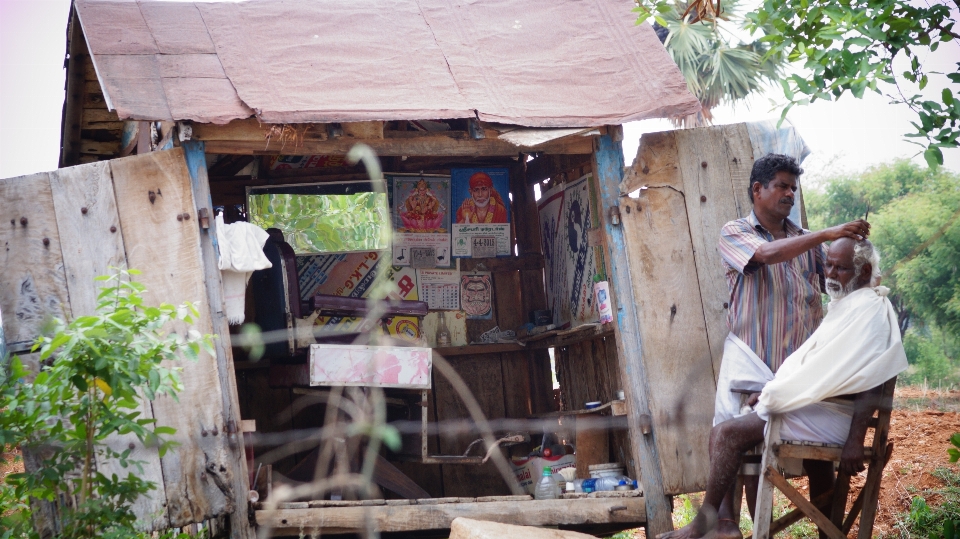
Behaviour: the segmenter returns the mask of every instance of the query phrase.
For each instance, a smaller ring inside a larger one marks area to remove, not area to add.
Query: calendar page
[[[417,269],[418,293],[419,300],[427,302],[430,310],[460,310],[460,293],[459,270],[433,269]]]

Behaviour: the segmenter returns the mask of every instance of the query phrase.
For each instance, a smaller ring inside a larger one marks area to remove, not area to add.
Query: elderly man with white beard
[[[826,289],[831,298],[827,314],[818,328],[783,364],[776,374],[750,401],[755,410],[713,426],[710,438],[710,472],[703,504],[694,520],[684,528],[659,535],[657,539],[696,539],[709,534],[713,537],[732,537],[740,534],[718,526],[717,511],[724,496],[733,485],[744,453],[763,441],[767,421],[774,413],[782,418],[781,439],[843,444],[841,469],[853,476],[863,470],[863,443],[869,421],[879,406],[880,385],[908,368],[895,312],[886,296],[889,289],[873,285],[879,275],[879,256],[871,242],[844,238],[835,241],[829,248],[825,263]],[[823,402],[827,397],[854,396],[852,406]],[[833,474],[829,468],[829,478],[819,478],[823,488],[832,488]]]

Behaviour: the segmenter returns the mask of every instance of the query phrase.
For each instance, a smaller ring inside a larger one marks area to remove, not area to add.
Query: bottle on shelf
[[[439,311],[439,319],[436,334],[436,347],[447,347],[451,345],[451,335],[445,320],[445,311]]]
[[[559,485],[553,476],[550,467],[546,466],[543,470],[543,474],[535,489],[535,499],[539,500],[556,499],[561,498],[561,493]]]

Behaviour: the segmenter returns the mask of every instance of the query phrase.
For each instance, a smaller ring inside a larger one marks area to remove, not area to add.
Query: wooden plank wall
[[[0,281],[0,309],[12,315],[4,317],[4,329],[14,343],[34,339],[44,316],[72,317],[91,312],[98,286],[91,277],[109,272],[108,267],[127,265],[143,271],[136,279],[147,287],[144,297],[146,304],[196,302],[202,317],[193,327],[202,333],[213,333],[205,286],[220,284],[204,280],[201,260],[199,222],[183,152],[179,149],[0,181],[0,211],[12,224],[1,228],[7,248],[0,269],[8,278]],[[197,362],[181,361],[183,390],[178,402],[163,396],[143,409],[161,425],[174,426],[179,444],[158,462],[154,449],[139,447],[140,459],[147,461],[144,476],[162,481],[164,491],[136,505],[145,528],[177,527],[206,520],[246,506],[245,488],[219,488],[217,483],[231,485],[232,477],[243,476],[233,465],[241,448],[228,444],[228,418],[223,415],[220,381],[216,358],[203,355]],[[127,446],[127,439],[112,442]],[[187,213],[190,219],[177,219]]]
[[[634,297],[638,298],[638,328],[643,342],[642,357],[648,381],[647,389],[666,495],[704,490],[708,473],[707,441],[712,423],[716,383],[727,329],[726,319],[729,296],[717,249],[718,233],[723,224],[751,210],[745,189],[754,158],[745,125],[737,125],[649,134],[642,136],[639,153],[625,180],[620,192],[631,192],[645,185],[634,197],[621,197],[621,217],[629,258]]]
[[[82,82],[78,82],[72,87],[73,93],[68,97],[75,102],[80,102],[79,127],[79,145],[72,149],[71,155],[63,155],[62,167],[111,159],[119,155],[121,148],[121,135],[124,123],[119,118],[116,111],[109,111],[92,60],[81,32],[77,32],[76,37],[78,52],[75,59],[70,64],[72,69],[76,67],[78,79],[82,78]],[[74,130],[64,131],[65,143],[69,133],[74,134]]]

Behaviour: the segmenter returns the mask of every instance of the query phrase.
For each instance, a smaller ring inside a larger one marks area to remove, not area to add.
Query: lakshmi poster
[[[591,191],[589,174],[573,182],[558,186],[544,194],[538,202],[542,241],[545,263],[545,281],[548,304],[553,313],[553,323],[561,327],[568,325],[574,327],[587,323],[597,322],[598,314],[594,305],[593,278],[603,264],[599,247],[590,247],[587,232],[595,225],[596,200]]]
[[[396,175],[389,178],[392,188],[392,203],[394,227],[393,258],[391,263],[395,266],[438,267],[450,267],[451,254],[450,235],[451,214],[450,203],[451,181],[449,176],[402,176]]]

